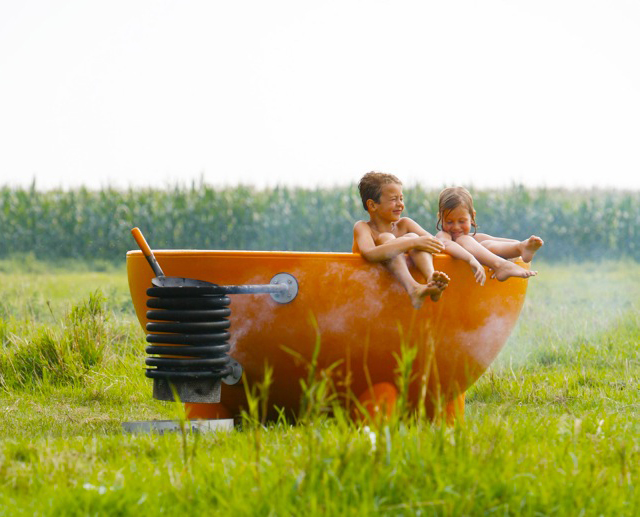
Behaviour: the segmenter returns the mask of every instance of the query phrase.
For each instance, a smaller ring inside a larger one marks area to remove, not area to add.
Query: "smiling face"
[[[467,235],[470,233],[472,225],[472,219],[471,215],[466,207],[459,205],[459,206],[449,211],[442,214],[442,227],[443,231],[449,234],[454,241],[461,235]]]
[[[439,194],[438,205],[438,221],[436,227],[450,234],[454,240],[459,236],[469,234],[473,227],[474,236],[478,227],[475,221],[476,212],[473,207],[473,200],[471,194],[464,187],[450,187],[445,189]]]
[[[366,202],[370,213],[374,213],[379,217],[385,221],[394,222],[400,219],[405,206],[403,200],[402,185],[394,183],[390,183],[382,186],[379,204],[371,199]]]

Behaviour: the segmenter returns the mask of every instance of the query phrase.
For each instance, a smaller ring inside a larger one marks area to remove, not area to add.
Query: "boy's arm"
[[[444,252],[444,246],[441,240],[428,232],[415,221],[407,217],[401,219],[399,224],[405,233],[412,233],[419,236],[420,246],[415,248],[432,253],[440,253]]]
[[[411,232],[416,234],[420,236],[425,236],[434,237],[423,228],[415,221],[407,217],[402,217],[401,221],[407,232]]]
[[[413,249],[418,249],[433,253],[440,251],[442,247],[441,243],[434,244],[431,241],[436,239],[421,236],[414,238],[403,238],[393,239],[377,246],[374,240],[370,229],[366,222],[360,221],[354,225],[354,239],[357,244],[361,254],[367,261],[374,262],[383,262],[392,259],[398,255]]]
[[[435,236],[442,241],[445,248],[445,252],[454,258],[462,260],[468,263],[472,269],[476,281],[482,285],[484,285],[486,279],[486,275],[484,268],[474,256],[454,241],[453,241],[448,233],[440,230]]]

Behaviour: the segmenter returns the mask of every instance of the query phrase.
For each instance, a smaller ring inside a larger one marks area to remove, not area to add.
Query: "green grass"
[[[179,408],[152,400],[150,383],[143,375],[144,337],[129,302],[124,270],[69,272],[61,265],[53,269],[35,261],[25,270],[18,265],[0,261],[0,377],[0,515],[131,515],[139,513],[261,515],[631,515],[640,513],[640,403],[640,264],[629,262],[566,264],[536,263],[540,275],[529,282],[529,292],[517,328],[492,368],[468,391],[465,424],[449,428],[405,416],[371,429],[357,428],[340,411],[330,420],[311,401],[310,418],[297,425],[282,421],[261,426],[259,407],[245,416],[244,429],[221,435],[124,435],[119,427],[122,421],[180,417]]]

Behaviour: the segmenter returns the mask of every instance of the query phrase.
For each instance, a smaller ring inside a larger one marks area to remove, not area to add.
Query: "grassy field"
[[[143,375],[144,337],[131,308],[124,269],[105,267],[98,273],[77,263],[54,267],[31,260],[0,263],[0,515],[133,515],[137,514],[326,515],[632,515],[640,514],[640,350],[640,264],[632,262],[561,264],[538,263],[539,276],[530,281],[527,299],[517,328],[495,364],[468,393],[465,423],[449,428],[401,415],[378,427],[358,428],[340,413],[327,420],[319,413],[297,425],[282,421],[262,426],[256,411],[246,415],[243,429],[220,435],[124,435],[119,427],[124,421],[180,417],[180,407],[152,400],[150,383]]]

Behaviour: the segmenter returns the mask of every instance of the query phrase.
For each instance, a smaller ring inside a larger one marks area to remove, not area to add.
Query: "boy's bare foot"
[[[525,263],[529,263],[539,248],[543,246],[544,242],[540,237],[533,235],[528,239],[522,242],[522,250],[521,255],[522,259]]]
[[[410,297],[412,305],[415,309],[421,308],[426,297],[433,293],[433,287],[426,285],[422,284],[418,284],[413,290],[408,293]]]
[[[447,287],[450,280],[448,276],[444,273],[439,271],[434,271],[430,281],[427,286],[434,284],[439,290],[439,291],[430,295],[431,301],[437,302],[441,297],[443,292]]]
[[[412,305],[415,309],[421,308],[426,298],[430,296],[433,301],[437,301],[448,284],[449,278],[443,273],[437,272],[438,274],[437,280],[434,279],[436,273],[432,274],[432,279],[426,285],[422,284],[418,284],[409,294]]]
[[[509,261],[504,261],[501,266],[494,270],[492,277],[500,281],[504,281],[511,277],[527,278],[533,276],[537,275],[537,271],[527,270],[518,265],[514,263]]]

